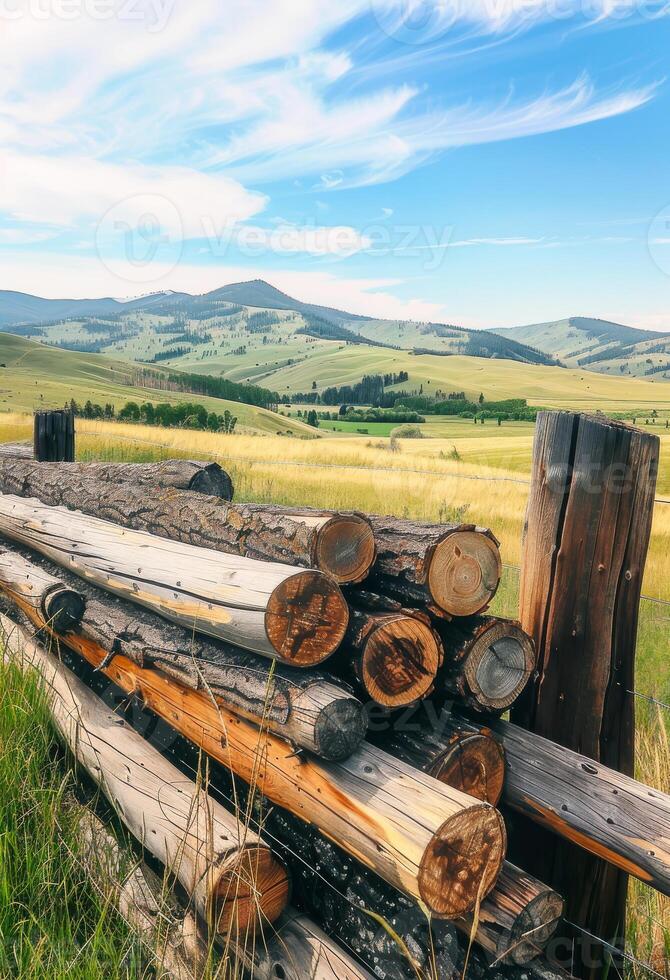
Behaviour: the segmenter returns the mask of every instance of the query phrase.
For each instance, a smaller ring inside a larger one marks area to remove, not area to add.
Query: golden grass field
[[[533,429],[531,423],[514,423],[475,430],[471,421],[457,420],[435,424],[436,438],[397,441],[367,437],[328,437],[310,441],[273,435],[231,435],[77,419],[77,458],[143,461],[177,456],[215,459],[232,474],[238,499],[354,509],[436,521],[462,520],[491,527],[501,543],[505,573],[494,610],[507,615],[516,615],[521,534],[528,487]],[[641,606],[636,689],[643,695],[670,702],[670,504],[657,503],[643,589],[645,595],[666,601],[668,606],[644,599]],[[631,942],[639,958],[651,962],[663,976],[670,970],[670,901],[636,883],[632,890],[634,914],[629,927]],[[670,711],[639,698],[638,773],[643,781],[670,792]],[[25,414],[0,415],[0,442],[31,438],[32,419]],[[670,498],[670,436],[658,425],[662,445],[658,496]],[[633,970],[632,975],[643,977],[645,973]]]

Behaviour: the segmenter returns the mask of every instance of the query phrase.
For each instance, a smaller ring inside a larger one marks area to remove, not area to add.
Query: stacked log
[[[11,459],[17,459],[34,460],[33,446],[27,442],[15,442],[13,443],[0,443],[0,458],[8,457]]]
[[[181,682],[186,687],[206,693],[217,703],[224,704],[236,713],[331,762],[347,758],[362,742],[367,725],[362,705],[338,679],[321,671],[305,671],[279,664],[272,668],[267,660],[225,643],[201,638],[177,626],[168,626],[158,617],[89,585],[44,559],[38,564],[15,552],[0,552],[0,589],[37,629],[45,630],[82,656],[87,649],[110,665],[119,654],[139,666],[157,669]],[[63,596],[71,597],[67,612],[75,605],[82,610],[76,622],[73,614],[62,620],[48,604]]]
[[[231,477],[218,463],[184,459],[171,459],[152,463],[80,462],[69,462],[65,465],[43,465],[42,472],[46,479],[55,481],[94,480],[112,487],[118,484],[155,489],[175,489],[191,491],[229,501],[233,499],[234,489]],[[13,482],[22,479],[20,471],[7,476]],[[29,492],[22,495],[33,496],[38,494]],[[13,489],[2,492],[20,492]]]
[[[130,832],[179,879],[211,931],[225,935],[253,932],[280,915],[288,901],[289,883],[284,867],[261,841],[225,809],[187,779],[120,718],[105,707],[102,701],[51,654],[9,619],[0,614],[4,653],[23,669],[35,671],[42,679],[47,700],[59,733],[91,778],[99,785]]]
[[[191,629],[228,640],[246,649],[302,667],[321,662],[332,654],[342,640],[348,624],[348,607],[336,583],[320,571],[293,569],[283,565],[218,553],[132,530],[76,512],[9,495],[0,495],[0,533],[33,549],[88,580],[127,599],[153,609],[169,619]]]
[[[51,506],[64,506],[121,526],[232,555],[322,570],[340,584],[359,582],[366,577],[375,557],[375,544],[372,530],[367,520],[360,514],[293,509],[273,505],[231,504],[219,494],[216,498],[180,489],[195,463],[188,463],[185,475],[180,461],[153,465],[149,470],[129,471],[129,465],[141,466],[145,464],[103,464],[39,465],[16,460],[0,460],[0,492],[33,498]],[[179,474],[176,482],[170,482],[172,472]],[[151,495],[147,495],[147,485],[152,485]],[[195,474],[203,478],[202,469]]]
[[[35,459],[39,462],[52,461],[56,462],[73,461],[75,457],[75,427],[74,412],[70,409],[38,411],[34,413],[33,451]]]

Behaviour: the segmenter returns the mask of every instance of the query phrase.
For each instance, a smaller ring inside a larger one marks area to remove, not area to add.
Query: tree
[[[319,425],[319,420],[316,411],[313,409],[308,412],[307,417],[307,424],[318,429]]]
[[[478,400],[480,405],[484,403],[484,397],[483,393],[480,393],[479,398]]]
[[[338,413],[340,417],[346,416],[348,410],[348,406],[346,404],[342,404],[339,409],[339,413]]]

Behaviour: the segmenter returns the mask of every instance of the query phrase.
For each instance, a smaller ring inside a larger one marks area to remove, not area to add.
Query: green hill
[[[255,431],[272,433],[289,431],[293,434],[313,435],[313,430],[299,421],[286,419],[271,411],[229,400],[166,390],[138,387],[133,383],[137,366],[105,355],[81,353],[57,349],[5,333],[0,333],[0,410],[32,411],[37,408],[60,407],[72,398],[81,403],[89,399],[95,403],[112,403],[117,410],[128,401],[168,402],[173,403],[195,401],[204,405],[211,411],[221,414],[227,409],[239,418],[238,425]]]

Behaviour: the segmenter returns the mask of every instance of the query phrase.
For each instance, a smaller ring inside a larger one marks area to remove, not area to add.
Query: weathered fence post
[[[68,409],[63,410],[39,411],[34,414],[34,458],[39,462],[73,462],[75,457],[75,434],[74,413]]]
[[[538,672],[512,713],[513,722],[630,776],[634,769],[634,661],[640,592],[651,527],[659,451],[658,437],[604,417],[561,412],[543,412],[538,415],[533,454],[532,480],[524,531],[520,595],[520,618],[523,628],[534,637],[538,655]],[[524,826],[517,833],[515,859],[567,897],[567,919],[593,935],[620,944],[625,930],[626,874],[558,836]],[[602,947],[587,941],[576,946],[573,969],[581,977],[601,976],[605,954]]]

